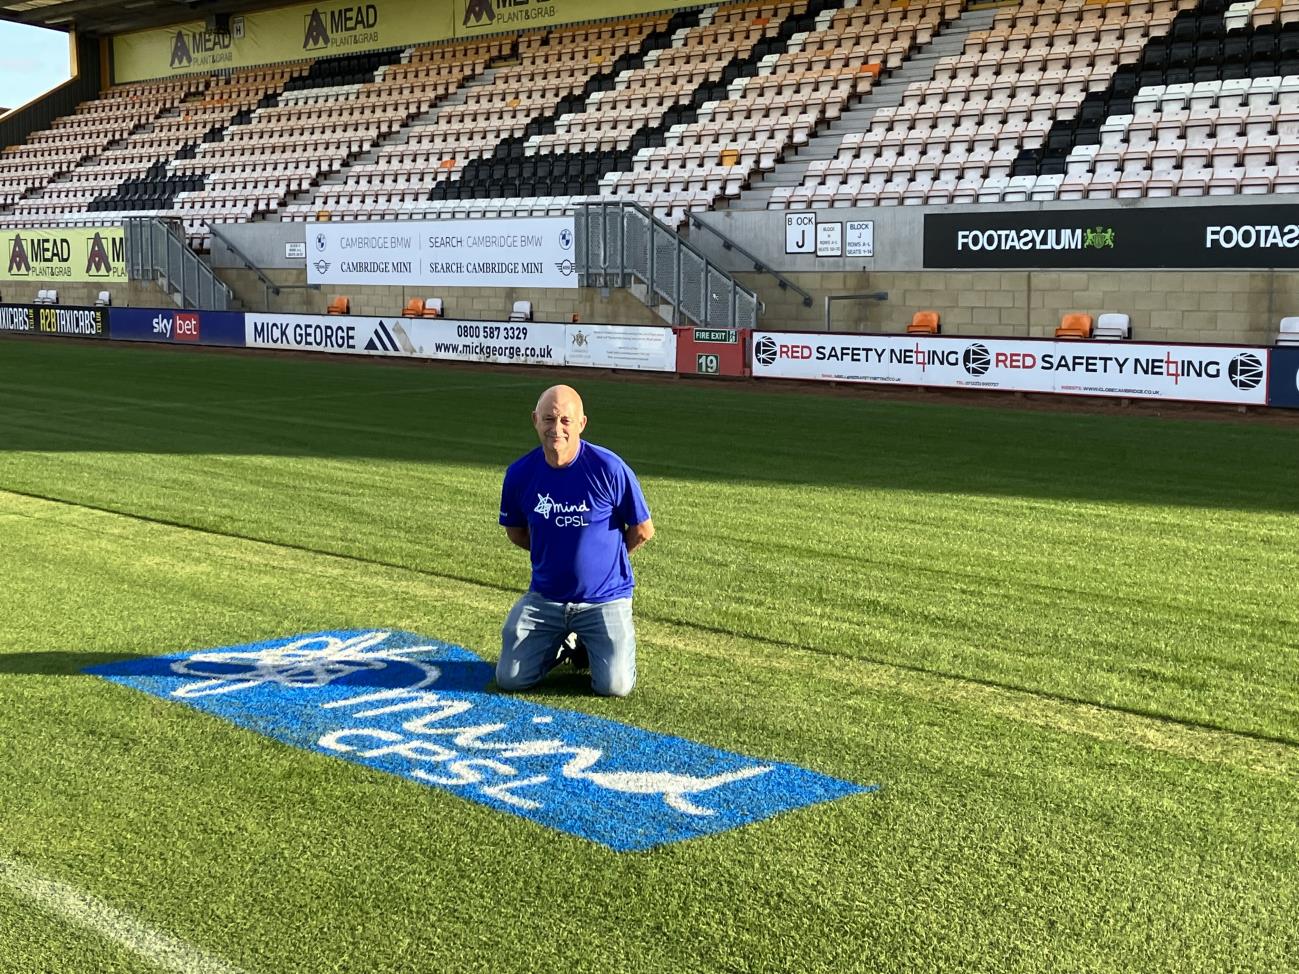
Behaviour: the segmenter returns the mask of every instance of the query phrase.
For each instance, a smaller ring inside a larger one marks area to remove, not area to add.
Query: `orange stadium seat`
[[[1092,315],[1084,313],[1068,313],[1063,316],[1060,326],[1056,329],[1055,337],[1069,339],[1087,339],[1091,337],[1093,322]]]
[[[916,311],[907,329],[907,334],[920,335],[935,335],[940,334],[940,317],[938,312],[930,310]]]
[[[350,314],[350,298],[347,296],[340,295],[331,298],[327,310],[328,315],[345,315]]]

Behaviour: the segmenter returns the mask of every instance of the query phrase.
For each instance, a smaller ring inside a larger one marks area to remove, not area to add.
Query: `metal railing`
[[[217,277],[211,267],[190,249],[183,231],[178,223],[154,218],[136,218],[124,220],[128,279],[156,282],[177,299],[184,308],[222,311],[229,308],[233,295],[228,286]]]
[[[791,290],[800,295],[804,306],[811,307],[813,302],[811,293],[800,287],[791,280],[769,266],[765,262],[722,231],[702,220],[697,214],[692,212],[688,217],[690,226],[707,232],[717,237],[725,250],[733,250],[752,263],[754,270],[773,277],[781,290]]]
[[[763,307],[756,293],[736,281],[665,224],[634,202],[609,200],[577,206],[576,221],[579,284],[589,287],[629,287],[637,281],[645,287],[644,303],[652,307],[662,304],[669,306],[671,323],[723,328],[756,328]]]

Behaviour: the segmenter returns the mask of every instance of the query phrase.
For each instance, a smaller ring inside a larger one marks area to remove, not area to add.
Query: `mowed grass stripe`
[[[28,512],[4,552],[13,622],[0,631],[1,731],[9,745],[0,773],[0,856],[23,849],[28,860],[256,971],[407,971],[413,963],[483,971],[880,970],[1286,970],[1299,843],[1290,821],[1294,774],[1271,749],[1236,738],[1210,753],[1191,735],[1128,741],[1137,724],[1083,713],[1084,729],[1062,726],[1072,711],[1035,713],[1033,703],[911,673],[794,650],[776,655],[745,640],[646,622],[641,629],[643,686],[626,702],[590,698],[578,679],[556,676],[537,699],[884,786],[878,795],[838,802],[650,855],[622,856],[410,783],[283,746],[184,708],[74,673],[106,657],[217,645],[310,627],[388,624],[446,637],[486,653],[510,595],[436,578],[25,499],[5,498],[0,507]],[[89,959],[62,972],[112,970]],[[562,915],[533,905],[564,902]]]
[[[1284,582],[1296,566],[1293,517],[1231,506],[1240,480],[1266,485],[1295,457],[1276,453],[1244,478],[1220,465],[1215,476],[1223,497],[1213,507],[1153,503],[1139,486],[1142,470],[1129,470],[1115,485],[1134,499],[1070,498],[1076,470],[1125,467],[1114,459],[1151,431],[1142,454],[1159,460],[1164,439],[1182,440],[1191,426],[1204,437],[1201,459],[1251,456],[1285,430],[1102,417],[1016,415],[805,397],[755,397],[796,411],[750,431],[754,402],[729,412],[743,396],[729,390],[620,384],[592,382],[596,424],[631,441],[623,450],[642,469],[659,524],[668,528],[641,558],[641,612],[752,637],[934,670],[1284,739],[1299,735],[1299,715],[1291,695],[1274,691],[1296,677],[1296,661],[1284,642],[1296,619]],[[104,453],[11,454],[0,467],[2,485],[200,527],[427,570],[505,588],[524,585],[525,570],[493,524],[501,464],[529,445],[526,411],[485,373],[478,388],[449,390],[421,416],[387,404],[303,404],[254,421],[241,415],[225,425],[144,413],[138,423],[104,424]],[[321,385],[365,391],[377,383],[424,383],[435,397],[442,374],[351,363],[292,362],[213,358],[216,387],[271,385],[300,363],[304,396]],[[878,481],[882,462],[916,470],[955,455],[966,466],[982,451],[990,454],[982,478],[1001,484],[990,492]],[[751,468],[770,440],[778,458],[795,429],[815,437],[801,465],[788,471],[768,461],[757,480]],[[1021,466],[995,453],[1008,428],[1033,428],[1044,453]],[[654,471],[703,455],[732,472],[711,481]],[[177,376],[156,370],[157,352],[120,363],[163,387]],[[1057,483],[1036,497],[1031,480],[1049,473]],[[864,483],[844,482],[849,468],[865,470]],[[1070,430],[1073,456],[1061,449],[1060,431]],[[191,363],[185,382],[203,386]],[[681,410],[692,409],[693,423],[680,425]],[[143,467],[132,450],[154,455]],[[732,446],[714,448],[720,430]]]

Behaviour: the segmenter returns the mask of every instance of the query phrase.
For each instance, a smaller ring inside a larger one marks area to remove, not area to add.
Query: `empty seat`
[[[345,315],[350,314],[350,297],[339,295],[332,298],[329,303],[327,310],[328,315]]]
[[[1281,319],[1276,341],[1276,345],[1299,345],[1299,316],[1288,316]]]
[[[514,301],[513,307],[508,320],[512,322],[519,321],[529,322],[533,320],[533,311],[531,302],[527,300]]]
[[[941,329],[939,312],[931,310],[916,311],[906,330],[906,334],[938,335]]]
[[[1091,337],[1096,340],[1126,340],[1131,337],[1130,316],[1122,313],[1103,313],[1098,317]]]
[[[423,303],[423,317],[428,318],[439,318],[443,317],[443,299],[439,298],[426,298]]]
[[[95,304],[96,307],[106,307],[111,306],[111,293],[106,290],[101,290],[96,297]]]
[[[423,299],[417,297],[409,299],[403,309],[402,314],[403,317],[416,318],[423,317],[424,305]]]
[[[1081,313],[1067,313],[1062,318],[1060,326],[1056,330],[1054,337],[1068,339],[1087,339],[1091,337],[1093,321],[1091,314]]]

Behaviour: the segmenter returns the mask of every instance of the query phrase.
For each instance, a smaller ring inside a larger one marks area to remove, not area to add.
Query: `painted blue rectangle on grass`
[[[342,758],[427,785],[621,851],[638,850],[736,828],[799,807],[875,790],[787,764],[760,760],[586,714],[547,707],[488,689],[494,668],[467,649],[406,632],[379,630],[323,632],[198,652],[124,661],[90,668],[88,672],[159,697],[180,702],[290,745]]]

